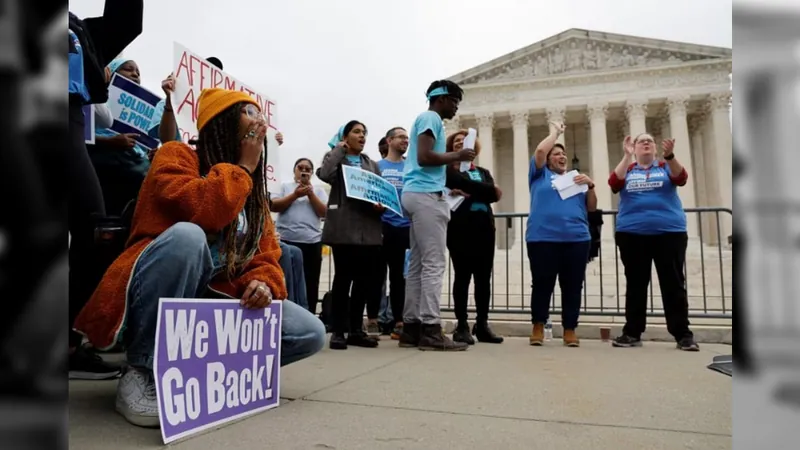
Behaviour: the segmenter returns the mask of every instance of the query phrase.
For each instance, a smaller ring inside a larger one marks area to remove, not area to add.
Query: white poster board
[[[279,175],[280,166],[279,161],[280,156],[279,147],[275,136],[278,131],[277,126],[277,105],[271,98],[216,67],[197,54],[175,41],[173,56],[173,72],[175,79],[175,89],[172,95],[172,104],[182,142],[188,143],[191,139],[197,139],[197,107],[201,89],[212,88],[220,88],[239,91],[247,93],[258,103],[268,125],[267,179],[269,192],[280,194],[281,190]]]

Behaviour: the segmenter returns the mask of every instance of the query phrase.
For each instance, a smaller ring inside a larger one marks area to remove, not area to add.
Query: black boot
[[[368,348],[373,348],[378,347],[379,343],[379,337],[369,335],[362,330],[358,330],[348,334],[346,342],[348,345],[352,346]]]
[[[475,341],[470,330],[468,323],[466,322],[459,322],[453,334],[453,341],[465,343],[469,345],[474,345]]]
[[[455,342],[445,335],[443,330],[440,324],[432,325],[423,324],[421,331],[419,343],[419,349],[429,351],[462,351],[467,349],[469,345],[462,342]]]
[[[398,346],[405,348],[409,348],[418,347],[420,339],[421,325],[422,324],[418,323],[404,322],[402,329],[402,333],[400,334]]]
[[[476,337],[479,342],[486,343],[501,344],[504,340],[504,338],[495,334],[491,328],[486,320],[480,320],[473,325],[472,334]]]
[[[344,333],[333,332],[331,336],[329,345],[330,349],[337,350],[343,350],[347,349],[348,345]]]

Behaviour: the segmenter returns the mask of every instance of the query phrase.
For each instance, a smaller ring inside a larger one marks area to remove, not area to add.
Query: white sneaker
[[[154,380],[152,372],[129,367],[119,381],[116,399],[116,411],[123,415],[128,422],[141,427],[156,428],[160,427],[158,404]]]

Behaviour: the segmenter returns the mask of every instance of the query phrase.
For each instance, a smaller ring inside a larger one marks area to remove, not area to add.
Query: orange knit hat
[[[252,104],[260,108],[257,102],[249,95],[243,92],[228,90],[217,88],[210,88],[201,90],[198,102],[197,128],[198,132],[209,122],[219,114],[234,104],[243,102]]]

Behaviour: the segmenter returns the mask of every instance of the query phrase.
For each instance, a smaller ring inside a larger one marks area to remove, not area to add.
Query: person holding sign
[[[453,265],[454,273],[452,292],[458,323],[453,334],[453,341],[474,345],[473,334],[480,342],[500,344],[504,341],[503,337],[496,335],[489,326],[488,320],[491,298],[491,281],[495,250],[495,222],[491,204],[500,201],[501,191],[495,184],[492,175],[487,169],[470,164],[469,168],[465,173],[460,171],[458,162],[454,162],[447,170],[447,187],[451,190],[450,195],[460,195],[466,198],[451,214],[451,218],[447,230],[447,245]],[[467,130],[460,130],[448,137],[446,149],[448,153],[457,152],[463,149]],[[475,285],[474,296],[477,315],[475,324],[470,332],[467,312],[470,282],[473,277]],[[474,146],[476,154],[480,154],[480,142],[476,140]]]
[[[107,215],[121,215],[126,205],[138,195],[139,190],[150,167],[150,162],[148,158],[148,149],[136,141],[137,133],[118,133],[108,128],[97,128],[96,133],[96,145],[86,145],[98,176],[103,192]],[[139,68],[135,61],[123,59],[115,59],[108,66],[108,82],[115,73],[124,77],[138,85],[141,81]]]
[[[353,119],[342,127],[329,143],[330,150],[325,156],[316,173],[319,179],[331,185],[325,225],[322,232],[322,243],[332,248],[335,271],[332,288],[333,304],[333,331],[330,341],[330,348],[344,350],[350,345],[371,348],[378,347],[378,338],[368,335],[363,329],[363,315],[367,299],[381,297],[381,256],[382,234],[381,217],[385,207],[347,197],[342,166],[351,166],[380,175],[377,164],[363,152],[368,128],[362,123]]]
[[[537,147],[529,166],[530,208],[526,232],[527,247],[533,286],[531,303],[533,329],[529,340],[532,346],[543,346],[545,325],[549,318],[549,310],[557,277],[561,288],[563,343],[569,347],[579,347],[579,340],[575,331],[578,325],[581,302],[581,296],[591,241],[588,218],[588,212],[596,210],[597,202],[593,181],[585,174],[578,174],[569,182],[589,188],[567,198],[562,197],[555,183],[560,177],[572,175],[566,174],[567,156],[564,146],[556,141],[566,128],[563,123],[550,123],[550,134]]]
[[[616,347],[641,347],[641,334],[646,330],[647,288],[651,281],[651,270],[654,263],[658,276],[668,330],[675,340],[679,349],[687,351],[698,351],[699,347],[693,337],[688,316],[689,309],[684,272],[685,259],[688,242],[686,217],[677,190],[678,186],[684,186],[688,179],[688,172],[674,156],[674,139],[666,139],[662,142],[664,161],[657,161],[655,140],[649,133],[643,133],[633,139],[628,135],[624,141],[625,155],[610,176],[608,182],[613,192],[621,194],[617,218],[615,239],[625,271],[626,283],[626,322],[622,334],[611,343]]]
[[[284,278],[278,262],[281,252],[266,200],[264,148],[267,127],[257,103],[246,93],[217,89],[206,89],[200,94],[198,116],[199,139],[196,150],[180,142],[167,143],[157,153],[139,196],[127,248],[110,267],[91,299],[81,312],[75,324],[100,350],[109,349],[121,340],[125,342],[129,367],[119,383],[115,408],[131,423],[142,426],[159,426],[158,409],[152,373],[159,298],[200,298],[206,296],[240,298],[242,307],[259,309],[269,305],[272,299],[286,299],[287,293]],[[313,355],[324,346],[325,330],[321,322],[304,308],[289,301],[283,301],[281,366]]]
[[[467,349],[467,344],[453,341],[444,334],[441,325],[440,308],[441,292],[447,261],[445,254],[447,227],[450,218],[450,208],[444,196],[446,176],[446,167],[455,162],[472,161],[477,153],[472,149],[463,149],[457,152],[446,153],[446,139],[443,119],[453,118],[463,97],[463,90],[449,79],[432,82],[426,93],[430,108],[417,117],[411,129],[408,154],[404,167],[404,184],[402,196],[402,206],[411,222],[409,237],[411,254],[407,279],[402,333],[399,340],[400,347],[418,347],[422,350],[457,351]]]
[[[282,184],[282,196],[272,200],[271,211],[279,213],[276,224],[281,241],[286,244],[297,248],[302,252],[303,268],[308,304],[308,308],[311,313],[316,313],[317,303],[319,299],[319,282],[322,260],[322,248],[321,237],[322,233],[321,220],[326,215],[328,198],[327,194],[322,188],[312,185],[311,178],[314,168],[313,163],[307,158],[299,158],[294,165],[294,181]]]

